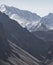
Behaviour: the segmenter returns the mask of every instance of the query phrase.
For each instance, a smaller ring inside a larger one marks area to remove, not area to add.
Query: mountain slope
[[[10,19],[7,15],[3,14],[0,12],[0,21],[3,25],[5,32],[7,38],[12,42],[16,44],[20,47],[28,52],[39,59],[43,58],[40,56],[45,56],[47,53],[48,46],[46,42],[40,39],[29,32],[24,28],[23,28],[15,21]]]
[[[6,15],[0,12],[0,64],[3,65],[18,65],[16,64],[21,65],[32,65],[30,64],[35,65],[41,65],[41,62],[39,60],[43,61],[47,61],[47,59],[51,60],[52,58],[53,57],[49,54],[47,53],[49,52],[53,52],[53,44],[50,43],[52,42],[48,42],[41,39],[36,36],[35,36],[29,32],[29,31],[24,28],[21,27],[16,21],[12,20]],[[40,60],[35,59],[38,58]],[[35,56],[36,58],[34,58]],[[43,63],[42,65],[44,65]]]
[[[0,22],[0,65],[39,65],[40,61],[38,60],[27,52],[22,49],[14,43],[13,43],[9,40],[7,38],[5,34],[5,32],[2,24]]]
[[[51,41],[52,43],[53,39],[53,30],[49,30],[51,31],[36,31],[31,33],[33,34],[39,38],[44,39],[42,40]]]

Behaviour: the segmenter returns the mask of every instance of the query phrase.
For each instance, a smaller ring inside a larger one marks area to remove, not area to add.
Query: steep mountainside
[[[20,47],[28,52],[39,59],[42,59],[42,56],[45,56],[47,53],[48,48],[48,44],[44,41],[35,36],[29,32],[24,28],[21,27],[16,21],[9,19],[9,17],[7,15],[3,14],[0,12],[0,21],[3,25],[5,32],[7,38],[11,41],[16,44]]]
[[[40,64],[44,65],[45,62],[49,63],[47,62],[50,62],[46,60],[49,59],[50,61],[53,57],[53,44],[52,46],[51,42],[48,42],[43,40],[36,36],[35,36],[29,32],[28,33],[28,29],[27,31],[26,29],[21,27],[16,21],[12,20],[6,15],[0,12],[0,65],[42,65]],[[38,61],[41,60],[42,60],[42,62]],[[49,53],[50,52],[52,53]],[[40,60],[37,60],[38,59]]]
[[[40,61],[38,60],[27,52],[22,49],[14,43],[13,43],[9,40],[7,38],[5,34],[5,32],[2,24],[0,22],[0,65],[39,65]]]

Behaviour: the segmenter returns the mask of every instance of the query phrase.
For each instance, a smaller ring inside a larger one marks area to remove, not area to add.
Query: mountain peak
[[[15,20],[23,27],[28,29],[28,30],[32,29],[31,30],[35,28],[37,24],[37,22],[38,24],[41,18],[40,16],[35,13],[29,12],[31,11],[21,10],[20,9],[10,6],[12,7],[5,5],[1,5],[0,10],[2,12],[9,16],[11,19]],[[31,29],[31,27],[32,27],[32,28]]]
[[[1,4],[0,7],[0,11],[2,12],[6,11],[6,7],[8,7],[4,4]]]

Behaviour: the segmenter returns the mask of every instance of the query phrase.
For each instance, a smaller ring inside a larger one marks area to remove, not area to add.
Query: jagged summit
[[[0,7],[0,11],[2,12],[6,11],[7,6],[5,4],[1,4]]]

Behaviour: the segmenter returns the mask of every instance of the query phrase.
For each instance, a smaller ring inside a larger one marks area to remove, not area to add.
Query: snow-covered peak
[[[2,12],[6,11],[6,5],[2,4],[1,6],[0,4],[0,11]]]
[[[32,28],[34,31],[34,29],[39,22],[41,18],[40,16],[39,16],[35,13],[29,12],[31,11],[21,10],[17,8],[4,5],[1,5],[0,7],[0,11],[4,13],[10,17],[12,19],[16,20],[21,26],[25,28],[25,26],[28,30],[32,31]]]
[[[20,9],[14,7],[11,7],[6,5],[3,5],[3,4],[0,6],[0,11],[5,13],[5,11],[8,11],[6,12],[8,16],[9,12],[11,12],[11,15],[16,14],[21,17],[31,21],[31,20],[37,20],[40,19],[41,17],[36,14],[36,13],[33,13],[29,11],[26,11],[26,10],[20,10]],[[8,13],[7,12],[8,12]]]
[[[42,18],[35,13],[29,12],[31,11],[21,10],[19,9],[11,6],[11,7],[6,5],[2,5],[4,4],[0,5],[0,11],[4,13],[10,17],[12,19],[17,21],[23,28],[27,28],[30,32],[34,31],[38,31],[36,30],[40,31],[41,30],[42,31],[53,30],[53,13],[50,13],[46,16],[42,17]]]

